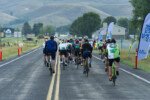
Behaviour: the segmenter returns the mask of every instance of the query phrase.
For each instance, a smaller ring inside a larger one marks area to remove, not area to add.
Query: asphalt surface
[[[143,72],[139,70],[133,69],[125,65],[121,64],[120,73],[120,74],[117,78],[117,82],[115,88],[112,83],[113,82],[108,81],[108,76],[104,71],[104,64],[99,58],[97,55],[94,55],[92,64],[92,68],[91,68],[89,73],[89,77],[87,77],[83,74],[81,65],[77,70],[74,63],[67,66],[65,70],[62,69],[62,65],[60,63],[58,59],[57,62],[56,74],[52,76],[49,75],[49,72],[47,68],[43,65],[42,50],[43,49],[38,49],[34,51],[32,51],[28,56],[28,53],[21,55],[19,59],[17,59],[19,57],[15,57],[11,59],[1,62],[0,63],[0,100],[150,100],[150,78],[150,74]],[[49,94],[51,98],[46,98]],[[11,60],[15,60],[14,61],[10,63],[7,62],[13,61]],[[54,80],[54,84],[52,84],[53,82]]]
[[[47,95],[51,78],[49,75],[49,72],[46,67],[43,66],[43,63],[41,49],[32,53],[17,60],[1,67],[0,70],[0,100],[46,100]],[[0,65],[2,65],[14,59],[11,59],[0,63]],[[14,57],[15,60],[18,57]]]

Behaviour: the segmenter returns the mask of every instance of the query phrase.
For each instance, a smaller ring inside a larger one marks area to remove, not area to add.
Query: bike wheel
[[[89,69],[87,65],[86,70],[87,76],[88,78]]]
[[[65,64],[63,60],[63,70],[65,70]]]
[[[116,71],[114,67],[113,69],[113,74],[112,79],[114,87],[116,84]]]
[[[77,67],[78,70],[79,64],[78,57],[76,61]]]
[[[52,67],[51,63],[48,63],[49,67],[50,74],[52,77]]]

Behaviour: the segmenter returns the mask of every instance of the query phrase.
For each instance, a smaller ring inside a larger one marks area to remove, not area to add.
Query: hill
[[[132,14],[131,15],[132,9],[132,7],[128,1],[129,0],[13,0],[13,2],[10,0],[0,0],[0,11],[7,14],[8,15],[10,15],[15,18],[17,17],[19,19],[28,19],[28,21],[32,24],[36,22],[42,22],[45,24],[51,24],[55,26],[59,26],[68,24],[70,23],[78,17],[82,15],[82,14],[86,12],[93,11],[97,13],[102,17],[100,18],[104,18],[111,15],[117,18],[122,17],[122,16],[125,17],[131,18]],[[19,27],[22,24],[24,23],[19,23]],[[9,22],[10,21],[6,21],[5,24]]]
[[[0,24],[4,24],[17,19],[16,17],[8,15],[8,14],[0,12]]]

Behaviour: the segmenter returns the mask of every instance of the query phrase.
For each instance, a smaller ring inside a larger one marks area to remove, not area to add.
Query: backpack
[[[57,45],[55,41],[51,40],[49,41],[47,41],[46,46],[46,51],[56,51],[57,49]]]

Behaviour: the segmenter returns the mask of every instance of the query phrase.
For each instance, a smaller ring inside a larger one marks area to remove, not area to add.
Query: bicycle
[[[51,58],[51,56],[49,59],[48,66],[50,73],[51,77],[53,73],[52,65],[51,60],[52,62]]]
[[[68,54],[68,64],[71,62],[72,65],[72,58],[69,52]]]
[[[78,54],[76,60],[77,68],[77,70],[80,64],[81,64],[81,60],[79,55]]]
[[[63,64],[63,70],[65,70],[65,58],[63,54],[62,58]]]
[[[116,74],[116,68],[115,63],[113,63],[112,68],[112,79],[114,87],[116,84],[117,75]]]

